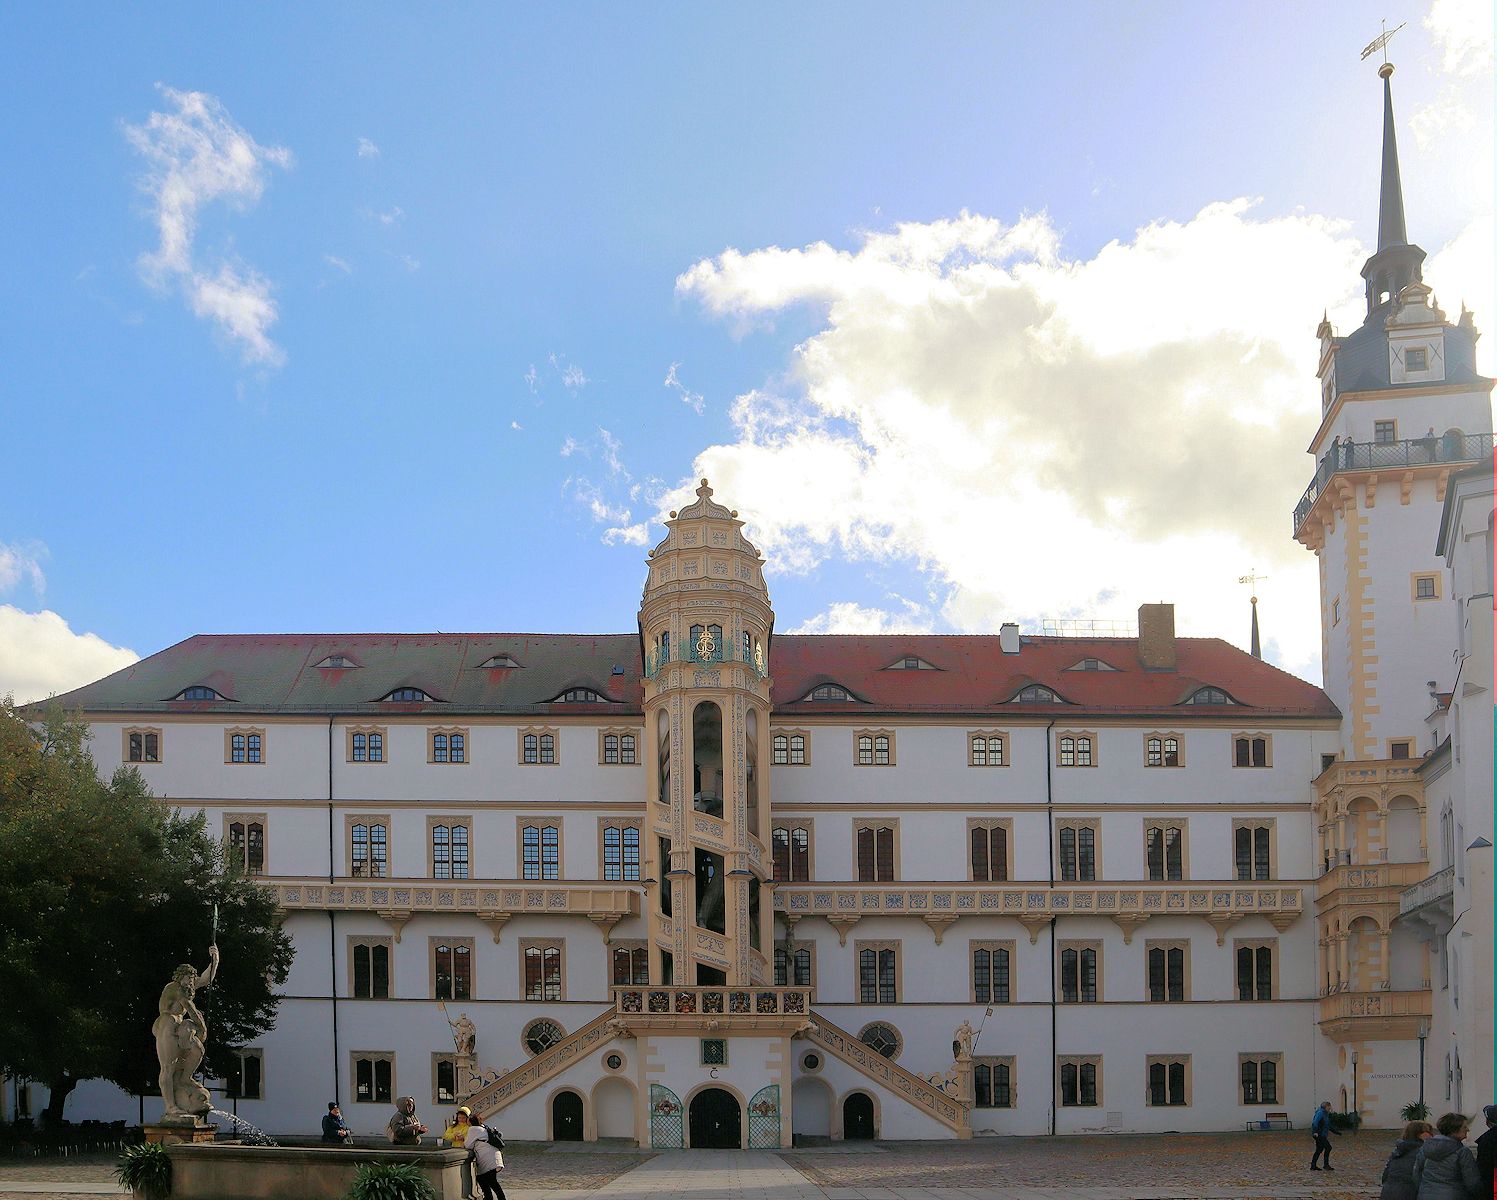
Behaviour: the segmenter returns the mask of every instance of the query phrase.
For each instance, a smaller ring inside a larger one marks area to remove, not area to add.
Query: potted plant
[[[126,1148],[120,1157],[115,1173],[120,1184],[129,1188],[136,1200],[165,1200],[170,1195],[172,1170],[171,1161],[164,1146],[158,1143],[144,1143]]]
[[[436,1200],[435,1190],[416,1165],[409,1163],[363,1163],[358,1168],[348,1195],[348,1200]]]
[[[1428,1121],[1430,1114],[1430,1108],[1422,1102],[1416,1101],[1404,1106],[1400,1111],[1401,1118],[1407,1122],[1416,1121]]]

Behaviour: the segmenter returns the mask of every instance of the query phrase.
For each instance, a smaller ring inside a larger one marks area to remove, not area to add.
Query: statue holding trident
[[[212,986],[221,959],[216,942],[217,908],[215,904],[213,940],[208,952],[209,965],[201,974],[189,964],[179,966],[161,994],[157,1016],[152,1027],[160,1067],[159,1084],[165,1108],[160,1124],[196,1124],[211,1106],[210,1093],[193,1077],[204,1058],[208,1024],[194,1001],[196,990]]]

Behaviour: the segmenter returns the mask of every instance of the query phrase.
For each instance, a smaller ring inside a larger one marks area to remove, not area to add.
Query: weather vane
[[[1258,574],[1255,569],[1247,574],[1239,578],[1239,583],[1249,585],[1252,590],[1256,593],[1256,585],[1259,580],[1267,579],[1267,576]],[[1251,597],[1253,603],[1256,604],[1257,600],[1256,594]]]
[[[1386,21],[1382,21],[1382,33],[1363,49],[1360,56],[1363,60],[1382,49],[1384,64],[1388,62],[1386,47],[1388,42],[1397,32],[1403,28],[1406,22],[1401,23],[1392,31],[1386,30]]]

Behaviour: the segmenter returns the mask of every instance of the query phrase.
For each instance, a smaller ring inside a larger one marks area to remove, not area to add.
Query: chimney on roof
[[[1005,654],[1019,654],[1020,647],[1019,627],[1017,623],[1007,622],[1000,625],[999,638],[1001,651]]]
[[[1169,603],[1147,603],[1140,606],[1138,613],[1138,652],[1141,665],[1146,669],[1161,670],[1174,670],[1176,665],[1175,627],[1174,606]]]

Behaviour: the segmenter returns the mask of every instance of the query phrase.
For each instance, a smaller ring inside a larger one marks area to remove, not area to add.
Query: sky
[[[1247,643],[1249,572],[1254,572],[1269,659],[1313,682],[1321,678],[1314,557],[1291,539],[1290,516],[1314,466],[1305,449],[1319,419],[1315,328],[1325,311],[1343,333],[1361,320],[1359,269],[1376,231],[1382,85],[1359,51],[1389,21],[1408,226],[1442,306],[1475,311],[1481,369],[1493,372],[1492,12],[1481,0],[1438,0],[1398,12],[1352,0],[1334,5],[881,4],[15,5],[0,7],[0,250],[0,691],[29,700],[80,685],[198,632],[619,631],[633,629],[648,548],[703,475],[763,549],[779,632],[995,632],[1002,621],[1131,620],[1140,602],[1174,601],[1180,632]]]

